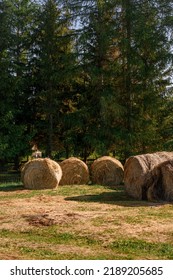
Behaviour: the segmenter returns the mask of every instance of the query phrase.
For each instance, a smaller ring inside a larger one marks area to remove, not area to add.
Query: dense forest
[[[80,157],[85,160],[90,157],[97,157],[103,155],[113,155],[123,161],[131,155],[159,150],[173,150],[173,117],[172,68],[173,56],[172,52],[173,38],[173,1],[165,0],[78,0],[0,0],[0,163],[12,160],[19,164],[21,159],[31,154],[31,148],[35,143],[45,156],[56,159],[72,156]]]

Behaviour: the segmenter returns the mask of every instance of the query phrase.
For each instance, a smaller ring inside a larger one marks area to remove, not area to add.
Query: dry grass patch
[[[1,212],[0,217],[1,221],[0,226],[0,255],[2,259],[8,259],[10,254],[13,259],[103,259],[169,259],[173,257],[173,226],[172,222],[173,214],[173,205],[162,203],[152,203],[144,201],[138,202],[127,197],[122,187],[111,189],[97,185],[91,186],[74,186],[61,186],[56,190],[43,190],[32,191],[16,189],[6,192],[4,186],[0,192],[0,206]],[[5,249],[8,243],[8,250]]]

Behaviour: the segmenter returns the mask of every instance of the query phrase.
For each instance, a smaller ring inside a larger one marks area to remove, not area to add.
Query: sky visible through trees
[[[103,155],[113,155],[123,161],[131,155],[162,150],[172,150],[173,144],[173,117],[172,76],[172,50],[173,2],[166,0],[156,0],[152,1],[142,0],[92,0],[82,1],[68,0],[64,1],[48,0],[39,1],[23,0],[0,0],[0,96],[0,159],[2,163],[11,160],[18,162],[27,155],[31,155],[31,146],[36,143],[45,156],[57,159],[72,156],[77,156],[85,160],[90,157],[97,157]]]

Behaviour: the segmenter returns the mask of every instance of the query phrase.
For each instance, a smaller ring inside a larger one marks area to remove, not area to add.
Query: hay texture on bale
[[[89,180],[89,173],[88,166],[81,160],[75,157],[71,157],[67,159],[66,159],[60,163],[60,164],[62,171],[62,178],[60,182],[60,185],[81,185],[88,184]]]
[[[128,195],[136,199],[141,200],[146,200],[147,198],[147,187],[146,187],[152,180],[152,173],[151,171],[159,164],[166,161],[173,159],[173,152],[156,152],[156,153],[133,156],[127,159],[124,166],[124,179],[125,189]]]
[[[43,159],[39,158],[40,159],[35,159],[31,160],[24,165],[21,171],[21,178],[25,188],[32,189],[55,189],[59,184],[60,180],[62,176],[62,171],[60,165],[54,161],[48,158]]]
[[[120,161],[112,157],[108,156],[103,156],[103,157],[96,159],[91,166],[91,175],[92,181],[94,184],[98,184],[106,186],[115,186],[123,182],[124,171],[123,166]]]
[[[154,168],[150,173],[149,179],[145,185],[146,193],[148,201],[156,201],[160,200],[169,201],[173,201],[173,160],[169,160],[161,163]]]

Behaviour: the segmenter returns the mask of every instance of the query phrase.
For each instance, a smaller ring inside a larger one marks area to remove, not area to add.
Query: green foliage
[[[74,56],[72,53],[72,43],[71,32],[69,28],[70,22],[67,9],[66,12],[63,7],[59,7],[56,2],[52,0],[47,0],[41,8],[41,12],[39,16],[39,25],[35,35],[37,47],[35,54],[37,68],[35,77],[36,85],[36,101],[37,99],[36,110],[39,112],[37,125],[38,133],[35,140],[38,142],[42,141],[42,145],[44,145],[46,150],[46,155],[52,157],[52,152],[59,148],[59,146],[64,146],[61,144],[62,138],[64,141],[63,133],[65,129],[64,116],[72,107],[73,102],[71,95],[71,90],[73,83],[73,74]],[[45,140],[43,143],[43,136]]]
[[[29,87],[30,71],[28,67],[29,63],[31,40],[31,30],[33,26],[33,16],[34,14],[33,5],[29,0],[21,1],[17,0],[13,1],[8,0],[1,2],[1,9],[2,27],[0,31],[1,33],[1,44],[2,49],[0,57],[0,89],[1,99],[0,104],[1,108],[0,119],[0,156],[2,160],[11,160],[18,157],[27,155],[28,151],[29,143],[33,136],[33,133],[30,129],[31,125],[30,111],[28,104],[29,92],[28,94]]]
[[[65,1],[48,0],[42,1],[18,0],[0,1],[0,92],[1,96],[0,105],[0,155],[2,159],[7,159],[28,154],[29,143],[33,141],[50,157],[54,155],[67,157],[71,155],[81,156],[85,161],[92,153],[99,155],[111,154],[124,160],[132,154],[150,152],[164,148],[168,150],[172,149],[172,103],[172,87],[170,78],[172,74],[172,42],[171,29],[173,24],[172,15],[172,1],[117,0],[107,1],[98,0],[80,1],[69,0]]]

